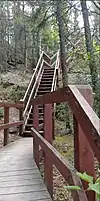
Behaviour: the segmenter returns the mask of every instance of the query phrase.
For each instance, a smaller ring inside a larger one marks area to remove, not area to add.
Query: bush
[[[4,115],[3,110],[4,109],[0,108],[0,119],[2,119]]]
[[[57,119],[57,120],[61,121],[65,121],[66,117],[65,112],[66,111],[65,108],[65,104],[63,103],[59,103],[61,104],[56,105],[56,110],[55,115]]]

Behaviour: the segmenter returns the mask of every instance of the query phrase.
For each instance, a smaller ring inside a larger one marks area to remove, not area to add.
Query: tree
[[[67,86],[68,84],[68,70],[66,64],[66,52],[65,47],[66,41],[65,36],[64,25],[62,15],[62,1],[60,0],[58,0],[56,6],[56,11],[58,23],[59,29],[60,46],[61,61],[62,75],[63,87]],[[65,104],[66,112],[66,129],[68,129],[67,132],[69,132],[71,130],[70,125],[69,111],[68,104]]]
[[[97,77],[98,79],[97,71],[97,67],[95,65],[95,60],[94,51],[92,39],[91,35],[91,31],[89,21],[89,15],[87,7],[86,0],[81,0],[81,5],[83,17],[84,25],[85,35],[86,43],[87,53],[89,62],[90,74],[91,72],[92,83],[93,91],[96,92],[97,88]]]

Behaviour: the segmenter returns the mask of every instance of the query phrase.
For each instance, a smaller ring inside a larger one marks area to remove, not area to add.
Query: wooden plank
[[[43,201],[51,201],[50,195],[47,190],[44,184],[39,171],[33,159],[32,154],[32,144],[33,138],[25,138],[17,141],[8,145],[0,150],[0,201],[13,201],[11,200],[20,201],[28,201],[32,200],[34,201],[38,200]]]
[[[35,174],[37,173],[33,174],[21,175],[10,176],[2,177],[0,178],[0,182],[6,181],[6,182],[10,180],[11,181],[17,181],[31,179],[40,179],[41,177],[39,173]]]
[[[100,153],[99,155],[100,149],[100,121],[96,114],[93,110],[88,103],[81,94],[76,87],[72,86],[70,86],[69,89],[70,89],[68,97],[68,101],[71,108],[73,112],[75,117],[80,125],[84,133],[86,138],[88,141],[91,148],[100,163]]]
[[[3,195],[17,194],[29,192],[33,192],[34,194],[34,192],[43,191],[45,190],[46,192],[46,188],[44,184],[42,183],[40,184],[34,184],[28,185],[24,186],[26,185],[21,186],[17,186],[13,187],[14,186],[10,187],[8,187],[4,188],[6,187],[0,188],[0,196]]]
[[[43,184],[43,181],[40,179],[29,179],[25,180],[21,180],[19,183],[18,179],[15,183],[15,181],[10,181],[10,180],[6,182],[7,181],[3,181],[1,184],[0,182],[0,188],[10,187],[23,186],[34,185]]]
[[[52,104],[45,104],[44,107],[44,137],[48,142],[52,144],[53,137],[52,134]],[[53,166],[51,160],[48,160],[48,155],[45,151],[44,154],[44,180],[48,190],[51,196],[52,198],[53,196]]]
[[[46,192],[48,191],[41,191],[39,192],[30,192],[26,193],[28,192],[24,193],[17,194],[5,195],[1,195],[0,197],[0,201],[31,201],[29,200],[35,201],[39,200],[40,201],[42,200],[45,201],[45,199],[50,199],[50,197],[48,193]]]
[[[33,126],[38,132],[39,130],[39,106],[37,105],[35,105],[33,109]],[[33,139],[33,151],[34,159],[39,169],[39,145],[35,139],[34,137]]]
[[[74,137],[74,143],[75,163],[75,167],[78,171],[83,173],[85,172],[89,175],[93,176],[95,179],[95,175],[94,160],[94,155],[89,143],[81,127],[75,119],[74,117],[75,128],[76,126]],[[92,101],[93,101],[91,88],[86,88],[80,87],[79,89],[81,93],[91,106],[92,106]],[[87,193],[88,200],[95,201],[95,193],[92,191],[88,192]],[[88,186],[87,182],[84,182],[82,181],[85,190],[86,189],[88,188]],[[87,136],[87,133],[86,134]]]
[[[6,171],[3,172],[0,172],[0,178],[5,177],[11,176],[24,175],[28,175],[32,174],[30,175],[34,174],[38,174],[39,172],[37,169],[37,168],[33,169],[30,170],[28,169],[29,170],[24,170],[24,169],[21,171],[13,171],[13,170],[9,172],[10,171],[6,172],[8,171],[4,172]]]

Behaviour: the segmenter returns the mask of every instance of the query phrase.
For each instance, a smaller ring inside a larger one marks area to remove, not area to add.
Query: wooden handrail
[[[51,57],[51,61],[52,60],[57,56],[57,52]]]
[[[9,128],[19,126],[24,124],[24,121],[15,121],[17,122],[8,123],[0,125],[0,130],[3,130],[8,128],[9,130]]]
[[[5,107],[12,108],[10,107],[19,109],[21,108],[24,108],[24,104],[20,103],[12,103],[4,102],[0,102],[0,107]]]
[[[69,86],[71,85],[67,86],[67,87],[59,89],[58,90],[54,92],[48,93],[40,97],[38,97],[31,102],[32,105],[45,104],[65,102],[68,101],[68,103],[79,124],[80,124],[85,134],[86,133],[87,133],[86,137],[93,151],[99,162],[100,162],[100,154],[98,154],[100,150],[100,120],[96,114],[88,103],[75,86]]]
[[[23,114],[23,116],[25,116],[28,108],[30,104],[30,102],[32,98],[33,93],[37,84],[39,78],[41,74],[42,69],[43,67],[44,61],[43,59],[39,70],[34,84],[32,89],[28,100],[24,111]]]
[[[31,79],[27,89],[25,93],[24,98],[20,101],[23,101],[24,102],[29,92],[32,85],[34,81],[35,76],[37,72],[39,66],[43,57],[44,52],[42,52],[39,59],[34,72]]]
[[[48,64],[49,63],[50,65],[51,59],[43,50],[43,59],[47,61]],[[46,56],[46,60],[45,58]],[[48,61],[49,61],[50,62],[48,62]]]
[[[55,67],[53,79],[52,85],[51,92],[55,90],[55,83],[57,72],[58,67],[59,69],[59,50],[57,53],[57,57]]]
[[[73,185],[80,186],[82,190],[80,191],[72,191],[72,196],[75,201],[88,201],[84,190],[82,186],[81,181],[76,174],[76,170],[71,167],[70,166],[66,159],[65,158],[45,139],[33,128],[32,129],[32,133],[31,131],[33,138],[33,140],[34,138],[36,143],[37,141],[37,146],[39,146],[40,145],[45,155],[46,154],[48,156],[47,159],[48,161],[50,158],[50,163],[53,165],[54,164],[58,170],[62,175],[69,185]],[[50,171],[49,174],[51,174]]]

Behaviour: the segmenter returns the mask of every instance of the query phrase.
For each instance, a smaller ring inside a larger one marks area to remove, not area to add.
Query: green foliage
[[[80,190],[82,189],[78,186],[64,186],[65,189],[72,190]]]
[[[65,108],[65,104],[61,103],[61,104],[56,105],[56,114],[55,112],[56,118],[60,121],[65,121],[66,116],[65,111],[66,111]]]
[[[7,99],[17,102],[24,96],[25,92],[25,88],[17,86],[14,86],[10,88],[8,94],[7,95]]]
[[[77,175],[83,180],[89,183],[93,183],[93,177],[88,175],[84,172],[83,174],[79,172],[77,172]]]
[[[88,186],[87,191],[90,191],[91,190],[95,192],[96,194],[97,199],[99,199],[100,197],[100,178],[98,178],[94,183],[94,178],[91,176],[90,176],[84,172],[83,174],[79,172],[77,172],[77,174],[79,177],[81,179],[87,182],[88,182]],[[69,190],[80,190],[82,189],[78,186],[66,186],[65,188]],[[100,171],[99,169],[98,171]]]
[[[3,110],[4,109],[0,108],[0,118],[1,120],[4,114]]]

